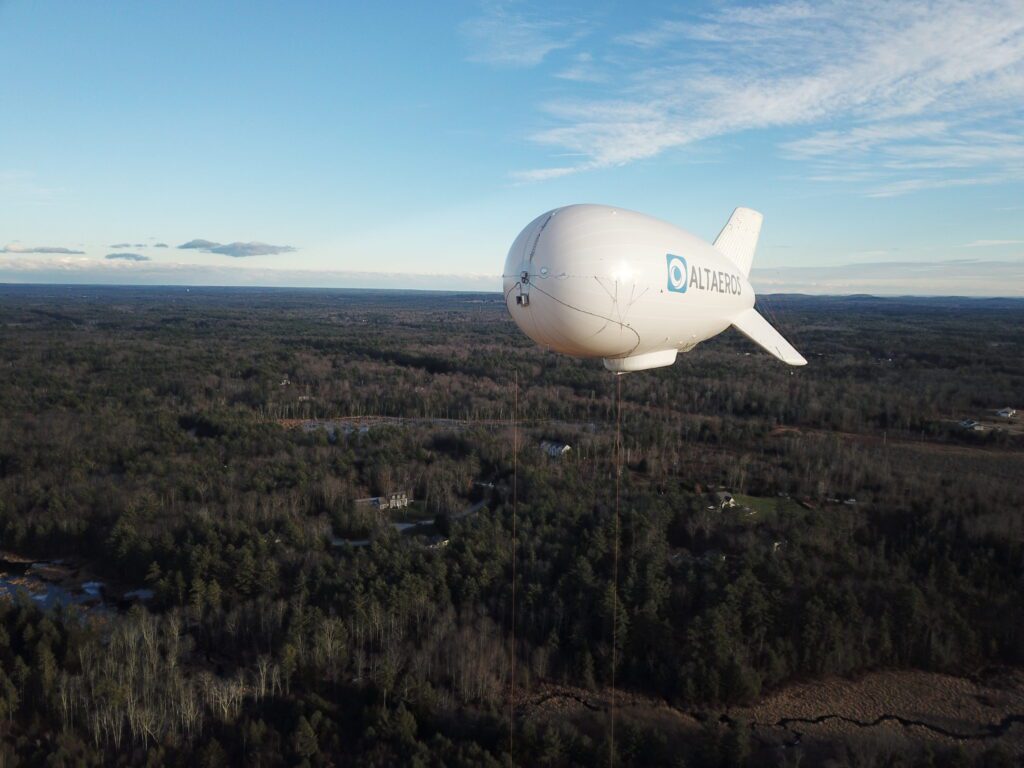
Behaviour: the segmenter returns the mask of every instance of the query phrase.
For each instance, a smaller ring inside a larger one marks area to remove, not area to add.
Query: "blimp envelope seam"
[[[538,231],[532,247],[530,251],[528,261],[532,264],[539,241],[544,230],[555,214],[555,211],[550,212]]]

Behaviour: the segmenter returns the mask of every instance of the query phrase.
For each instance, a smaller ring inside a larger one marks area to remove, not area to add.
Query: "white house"
[[[403,508],[408,507],[410,501],[406,492],[402,492],[390,494],[388,497],[377,497],[376,502],[377,507],[382,510]]]
[[[714,494],[714,498],[720,509],[733,508],[737,505],[734,498],[728,491],[719,491]]]
[[[1002,409],[997,412],[997,415],[1003,418],[1011,419],[1015,417],[1017,412],[1014,408],[1007,407]]]

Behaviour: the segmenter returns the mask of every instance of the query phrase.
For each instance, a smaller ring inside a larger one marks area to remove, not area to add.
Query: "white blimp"
[[[518,326],[534,341],[551,350],[582,358],[602,358],[608,371],[622,373],[672,365],[678,355],[732,326],[785,363],[803,366],[807,361],[754,309],[755,295],[747,278],[764,217],[756,211],[738,207],[712,245],[676,226],[642,214],[614,207],[587,204],[562,207],[543,214],[528,225],[515,240],[507,256],[503,276],[506,306]]]

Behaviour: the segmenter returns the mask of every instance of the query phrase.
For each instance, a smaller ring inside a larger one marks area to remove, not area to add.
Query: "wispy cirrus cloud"
[[[64,194],[64,189],[40,183],[34,174],[28,172],[13,170],[0,170],[0,202],[26,204],[36,206],[43,206],[52,204]]]
[[[470,60],[497,66],[516,68],[532,67],[539,64],[552,52],[570,47],[587,33],[585,25],[578,20],[548,18],[537,13],[529,13],[510,3],[493,2],[486,5],[481,14],[464,22],[460,27],[460,33],[470,49]]]
[[[1024,136],[1010,131],[993,131],[973,127],[966,118],[952,118],[945,121],[890,121],[843,131],[822,131],[804,139],[789,142],[781,146],[785,157],[812,160],[817,170],[810,178],[821,180],[860,183],[870,197],[887,197],[921,190],[1011,182],[1024,178]],[[1006,120],[1008,126],[1016,121]]]
[[[750,280],[758,293],[791,292],[813,294],[841,294],[864,293],[881,296],[907,295],[984,296],[1024,297],[1024,257],[1013,260],[956,260],[861,263],[831,266],[753,268]]]
[[[517,172],[517,180],[535,181],[643,160],[694,142],[756,129],[779,128],[808,133],[781,145],[783,156],[809,164],[816,179],[854,184],[866,194],[888,196],[934,187],[997,183],[1024,178],[1024,144],[1020,106],[1024,101],[1024,7],[1016,0],[906,2],[834,0],[817,3],[786,0],[756,7],[723,7],[703,14],[659,20],[616,37],[615,73],[603,98],[556,99],[541,105],[550,125],[530,136],[537,144],[583,156],[579,162]]]
[[[84,251],[55,246],[42,246],[30,247],[24,246],[19,243],[10,243],[0,250],[1,253],[16,254],[50,254],[73,255],[79,255],[84,254]]]
[[[555,74],[557,78],[569,81],[585,83],[600,83],[606,81],[606,76],[596,63],[592,54],[588,52],[583,52],[573,56],[569,65]]]
[[[1024,245],[1024,239],[980,239],[965,244],[961,247],[969,248],[986,247],[995,247],[1013,245]]]

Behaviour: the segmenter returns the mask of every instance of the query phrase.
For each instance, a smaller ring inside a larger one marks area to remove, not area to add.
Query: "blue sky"
[[[382,4],[219,2],[131,3],[0,0],[0,273],[0,281],[496,288],[505,253],[518,231],[543,210],[575,202],[600,202],[641,210],[712,239],[737,204],[757,208],[767,216],[753,275],[758,290],[1024,296],[1024,7],[1019,0],[959,2],[578,3],[489,2]],[[219,246],[179,248],[199,239]]]

